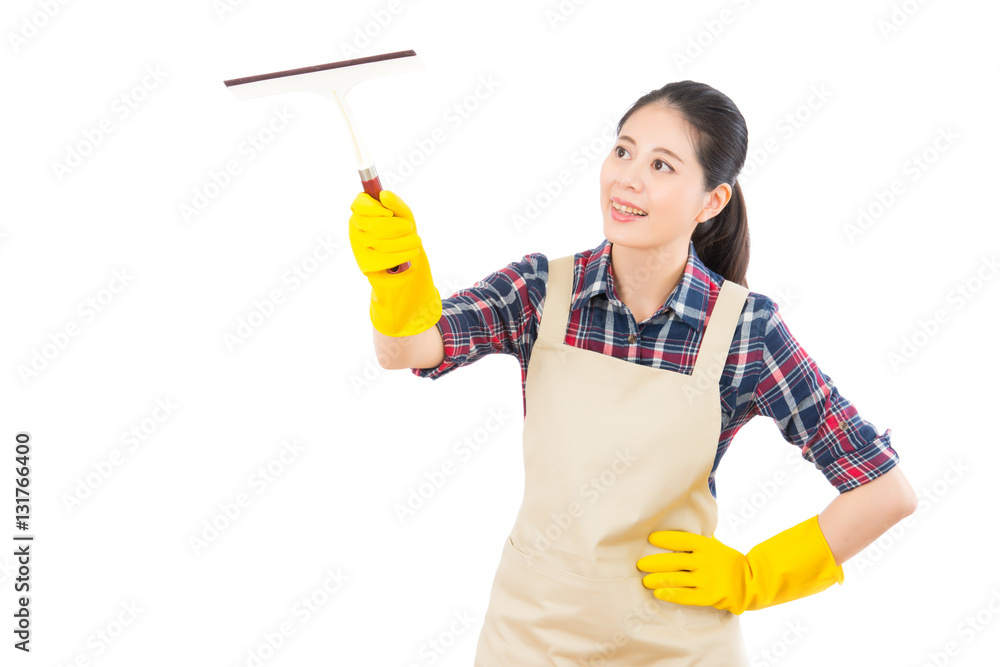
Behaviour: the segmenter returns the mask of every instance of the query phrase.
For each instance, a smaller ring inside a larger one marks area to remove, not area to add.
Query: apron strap
[[[712,311],[708,318],[707,327],[702,337],[692,375],[699,383],[710,381],[717,385],[722,375],[738,322],[750,290],[740,284],[728,280],[724,280]]]
[[[555,348],[564,342],[572,293],[574,273],[575,255],[570,255],[548,261],[548,274],[546,284],[546,294],[544,298],[536,344],[541,343],[550,348]]]

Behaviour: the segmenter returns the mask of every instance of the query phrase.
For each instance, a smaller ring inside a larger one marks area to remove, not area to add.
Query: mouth
[[[610,202],[611,209],[625,217],[632,218],[648,216],[647,212],[634,206],[630,203],[615,197],[611,197]]]

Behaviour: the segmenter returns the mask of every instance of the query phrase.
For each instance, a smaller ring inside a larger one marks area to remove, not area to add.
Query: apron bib
[[[532,349],[525,383],[526,407],[523,436],[525,475],[524,498],[511,533],[504,543],[475,657],[476,667],[532,667],[536,665],[667,665],[681,667],[748,667],[749,663],[737,615],[713,607],[689,606],[660,600],[641,583],[646,574],[635,566],[640,557],[668,551],[650,544],[647,535],[658,530],[680,530],[712,537],[718,523],[718,508],[708,486],[721,432],[721,402],[719,383],[748,289],[726,280],[710,316],[691,375],[651,367],[564,344],[574,277],[573,255],[551,261],[538,335]]]

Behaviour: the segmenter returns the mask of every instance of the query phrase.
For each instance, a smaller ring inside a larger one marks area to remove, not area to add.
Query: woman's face
[[[698,222],[712,218],[728,201],[728,185],[717,188],[715,192],[704,192],[703,172],[688,136],[687,126],[677,112],[656,104],[650,104],[636,111],[627,119],[610,153],[603,163],[600,178],[605,237],[612,243],[635,248],[661,249],[666,247],[681,248],[686,252],[688,242]],[[615,203],[628,205],[640,211],[639,215],[615,210]]]

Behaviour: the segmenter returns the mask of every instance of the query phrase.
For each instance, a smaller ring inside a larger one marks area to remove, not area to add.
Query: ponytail
[[[733,195],[719,214],[708,221],[698,224],[693,234],[692,239],[696,253],[706,266],[728,280],[747,287],[746,274],[748,267],[750,247],[750,238],[744,198],[738,181],[734,181]]]

